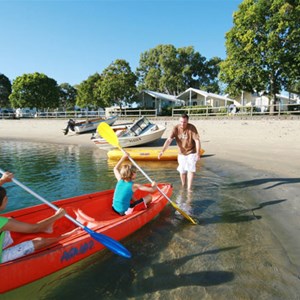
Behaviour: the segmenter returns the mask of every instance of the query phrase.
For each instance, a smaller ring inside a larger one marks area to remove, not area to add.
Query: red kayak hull
[[[77,262],[97,252],[105,249],[105,247],[94,239],[85,230],[79,230],[70,236],[50,246],[25,257],[6,263],[0,264],[0,273],[6,276],[1,276],[0,285],[0,293],[4,293],[37,280]],[[108,190],[100,192],[74,197],[53,202],[56,206],[65,208],[67,213],[84,225],[98,233],[104,234],[118,241],[123,239],[137,230],[157,216],[163,209],[167,203],[167,199],[158,191],[153,194],[153,199],[148,208],[140,211],[136,211],[127,216],[120,216],[111,209],[112,204],[113,190]],[[45,204],[39,205],[18,210],[1,215],[3,216],[12,217],[25,222],[34,223],[53,214],[53,209]],[[52,234],[24,234],[12,233],[14,243],[17,244],[23,241],[42,236],[46,237],[57,236],[70,231],[77,226],[65,217],[55,222]],[[172,195],[172,186],[169,184],[158,184],[161,190],[169,197]],[[138,199],[143,197],[144,193],[138,190],[135,195]]]

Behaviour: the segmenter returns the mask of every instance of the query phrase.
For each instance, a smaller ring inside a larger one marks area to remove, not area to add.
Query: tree
[[[0,74],[0,107],[6,107],[10,106],[9,100],[9,96],[11,93],[11,83],[9,79],[3,74]]]
[[[227,58],[221,64],[220,78],[228,84],[227,91],[233,95],[238,95],[244,90],[252,92],[257,91],[266,91],[272,98],[272,104],[276,101],[275,95],[284,89],[288,88],[291,82],[299,81],[300,59],[300,7],[299,0],[244,0],[240,5],[238,11],[234,13],[234,25],[230,31],[226,33],[226,40]]]
[[[87,80],[84,81],[77,86],[77,89],[76,104],[81,107],[105,107],[106,105],[105,101],[103,101],[99,92],[98,93],[98,88],[101,82],[101,77],[98,73],[94,73],[96,74],[89,76]]]
[[[63,83],[59,85],[60,91],[60,98],[59,96],[60,106],[61,106],[65,109],[74,109],[74,108],[76,101],[76,96],[77,92],[75,88],[69,84],[67,83]]]
[[[56,81],[53,79],[48,77],[44,74],[38,73],[37,72],[32,74],[25,74],[16,78],[13,82],[11,95],[9,97],[11,103],[14,108],[21,107],[26,107],[42,109],[49,108],[57,108],[59,105],[59,88]]]
[[[219,63],[221,59],[215,58],[207,62],[205,57],[201,56],[201,54],[195,51],[192,46],[180,48],[176,49],[173,45],[158,45],[158,46],[147,51],[141,54],[139,68],[138,66],[137,72],[139,79],[139,89],[149,89],[172,95],[177,95],[181,92],[190,87],[199,88],[216,92],[218,92],[218,84],[214,86],[214,82],[218,82]]]
[[[134,101],[134,97],[137,92],[136,85],[137,77],[132,71],[128,62],[124,60],[118,59],[112,63],[102,72],[101,77],[101,81],[98,87],[98,93],[100,93],[102,100],[109,104],[118,104],[121,108],[123,102],[130,103]]]
[[[176,95],[190,87],[199,89],[201,85],[204,86],[207,81],[207,77],[206,58],[199,53],[200,52],[195,52],[193,46],[178,48],[177,51],[177,58],[179,67],[177,71],[178,73],[178,82],[180,83],[178,87],[178,91],[173,95]],[[173,70],[168,70],[171,72]]]
[[[203,84],[201,86],[200,84],[200,89],[213,93],[221,93],[220,80],[219,82],[218,77],[220,70],[220,65],[222,61],[222,59],[218,57],[214,57],[207,61],[205,65],[206,69],[206,73],[205,71],[206,76],[203,80]]]
[[[297,82],[297,80],[292,82],[289,86],[288,91],[292,93],[298,94],[299,96],[300,92],[300,78]]]

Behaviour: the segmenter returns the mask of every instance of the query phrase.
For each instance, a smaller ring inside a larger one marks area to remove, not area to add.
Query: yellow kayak
[[[125,151],[130,155],[132,159],[137,160],[152,161],[157,160],[158,162],[158,156],[161,151],[161,148],[124,148]],[[170,161],[177,160],[178,150],[177,148],[168,148],[164,153],[160,159],[162,161]],[[115,149],[108,151],[107,155],[110,160],[119,160],[122,156],[122,151],[118,149]],[[200,151],[201,156],[206,152],[202,149]]]

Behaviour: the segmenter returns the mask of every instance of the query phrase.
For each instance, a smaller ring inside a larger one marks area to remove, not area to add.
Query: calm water
[[[237,180],[211,155],[203,158],[199,166],[192,193],[188,193],[180,188],[180,181],[176,170],[177,162],[151,163],[139,163],[149,176],[158,182],[171,182],[175,187],[171,198],[200,223],[194,226],[177,214],[172,206],[168,205],[159,217],[122,242],[133,254],[132,260],[126,260],[107,251],[94,255],[86,260],[15,291],[0,296],[1,299],[166,299],[299,299],[300,289],[297,273],[286,257],[281,246],[271,233],[251,193],[251,189],[233,187]],[[76,146],[52,145],[35,143],[1,142],[0,159],[0,167],[13,172],[16,178],[49,201],[112,188],[116,185],[111,163],[107,162],[102,152],[95,148],[81,148]],[[6,184],[9,197],[8,211],[41,203],[13,183]],[[147,182],[140,173],[136,181]],[[276,205],[277,201],[272,202],[264,205]]]

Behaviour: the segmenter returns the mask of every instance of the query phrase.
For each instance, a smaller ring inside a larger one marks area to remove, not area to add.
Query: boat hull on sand
[[[114,124],[118,117],[116,116],[112,116],[114,117],[105,118],[101,118],[89,119],[84,121],[80,121],[76,122],[74,128],[76,133],[79,134],[88,132],[95,131],[100,123],[104,122],[110,125]]]
[[[116,131],[116,135],[118,136],[118,140],[121,147],[132,147],[147,144],[159,140],[162,136],[167,127],[161,125],[157,125],[148,121],[146,117],[142,117],[130,126],[125,130]],[[92,140],[96,146],[100,149],[105,150],[110,150],[117,147],[113,146],[104,139],[100,137],[101,138],[92,138]]]
[[[0,293],[4,293],[37,280],[77,262],[99,251],[103,251],[105,247],[93,239],[85,230],[79,230],[66,238],[48,247],[27,256],[8,262],[0,264],[0,273],[3,275],[0,281]],[[167,203],[167,199],[158,191],[152,194],[153,200],[146,209],[135,211],[131,214],[127,216],[120,216],[112,210],[112,201],[114,189],[85,195],[52,202],[59,207],[63,207],[67,212],[71,216],[87,227],[98,233],[104,234],[116,240],[121,240],[131,234],[150,221],[160,213]],[[31,223],[36,222],[53,214],[53,209],[45,204],[35,206],[26,208],[3,214],[0,216],[12,217],[22,221]],[[26,234],[12,233],[11,234],[15,244],[32,239],[38,236],[51,237],[57,236],[75,229],[76,225],[66,218],[62,218],[54,223],[53,233]],[[172,193],[172,185],[161,183],[157,185],[169,198]],[[146,192],[138,191],[134,195],[138,199],[144,196]]]

